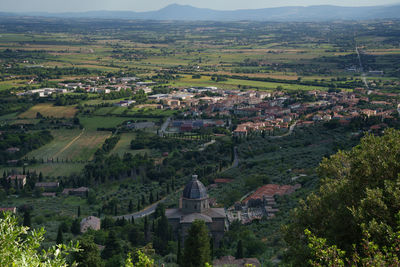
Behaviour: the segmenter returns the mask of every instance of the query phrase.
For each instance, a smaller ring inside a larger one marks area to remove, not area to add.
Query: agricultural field
[[[89,130],[90,131],[96,131],[97,128],[114,128],[126,121],[130,121],[134,118],[125,117],[109,116],[79,116],[80,123],[82,124],[84,128]]]
[[[45,117],[60,118],[70,118],[74,117],[77,112],[76,106],[54,106],[53,104],[49,103],[41,103],[43,104],[38,104],[30,108],[30,109],[23,113],[18,116],[20,118],[25,118],[29,119],[36,118],[38,113]]]
[[[43,160],[44,162],[53,161],[55,162],[60,161],[75,161],[73,162],[87,161],[91,159],[97,149],[103,144],[104,140],[110,136],[110,132],[93,131],[85,128],[81,130],[71,130],[65,129],[52,131],[52,135],[54,136],[54,140],[50,143],[38,149],[31,152],[27,155],[28,159],[34,158],[38,160]]]
[[[17,87],[23,86],[27,83],[26,82],[25,80],[20,80],[16,79],[18,80],[1,81],[0,84],[0,91],[5,90],[6,90]]]
[[[122,156],[126,153],[130,153],[133,154],[142,153],[142,154],[146,153],[150,154],[150,150],[148,149],[136,150],[132,150],[130,147],[131,141],[135,139],[136,134],[134,133],[122,133],[119,141],[114,148],[110,153],[111,154],[119,154],[117,155]]]

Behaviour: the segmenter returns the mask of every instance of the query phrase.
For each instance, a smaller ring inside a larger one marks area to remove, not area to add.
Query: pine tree
[[[63,242],[63,236],[61,224],[58,228],[58,231],[56,240],[56,244],[62,244]]]
[[[211,262],[210,253],[210,243],[207,226],[206,226],[204,221],[195,220],[188,231],[188,234],[185,241],[183,261],[182,262],[182,266],[187,267],[192,267],[205,266],[205,263]]]

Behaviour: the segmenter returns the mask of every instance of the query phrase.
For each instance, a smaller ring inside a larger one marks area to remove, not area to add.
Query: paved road
[[[116,216],[113,218],[118,219],[119,219],[123,218],[127,220],[129,220],[133,217],[135,219],[144,217],[149,215],[155,212],[156,208],[160,202],[161,203],[163,202],[167,199],[165,198],[164,198],[159,201],[151,205],[140,211],[130,214],[128,214],[120,216]]]
[[[232,168],[234,168],[238,167],[239,160],[237,150],[237,146],[235,146],[234,149],[234,160],[232,166]]]
[[[281,138],[292,134],[297,123],[296,121],[295,123],[291,125],[288,132],[282,135],[278,136],[269,136],[269,138],[274,139]]]
[[[215,139],[211,140],[210,142],[203,144],[199,150],[197,151],[201,151],[206,150],[204,149],[210,145],[214,144],[216,141]]]
[[[164,123],[162,125],[159,132],[159,136],[161,136],[161,138],[164,134],[169,124],[172,117],[168,117]]]
[[[369,87],[363,67],[360,54],[358,47],[356,45],[356,51],[359,62],[360,67],[361,75],[362,80],[367,90],[368,88],[369,90]]]

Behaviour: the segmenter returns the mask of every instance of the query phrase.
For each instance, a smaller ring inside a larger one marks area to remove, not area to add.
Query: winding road
[[[278,136],[268,136],[268,138],[272,139],[276,139],[291,135],[293,132],[297,123],[298,122],[294,122],[294,124],[293,124],[289,127],[289,131],[286,133],[282,135]]]
[[[156,209],[159,203],[163,203],[166,199],[165,196],[164,198],[154,203],[140,211],[134,213],[113,217],[116,219],[121,219],[123,218],[127,220],[131,220],[131,218],[137,219],[140,218],[147,216],[155,212]]]

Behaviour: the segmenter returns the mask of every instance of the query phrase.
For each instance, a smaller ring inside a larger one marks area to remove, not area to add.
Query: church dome
[[[202,199],[207,197],[207,191],[204,185],[197,179],[197,175],[193,175],[192,178],[192,179],[185,187],[183,193],[183,198],[190,199]]]

